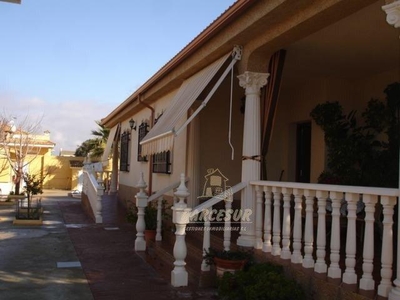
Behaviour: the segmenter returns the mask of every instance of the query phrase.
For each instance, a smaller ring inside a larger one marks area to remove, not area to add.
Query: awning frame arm
[[[232,60],[228,67],[227,67],[214,86],[202,103],[196,110],[186,121],[177,131],[173,130],[174,136],[176,136],[180,134],[187,126],[200,112],[207,104],[211,98],[222,82],[231,70],[237,61],[241,59],[242,53],[242,47],[237,45],[233,48],[232,55]]]

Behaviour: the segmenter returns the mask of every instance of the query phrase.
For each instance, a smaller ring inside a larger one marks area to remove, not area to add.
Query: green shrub
[[[289,279],[284,275],[282,267],[266,263],[252,265],[247,271],[238,271],[234,274],[226,272],[218,283],[218,294],[220,299],[239,300],[254,300],[258,299],[273,300],[290,300],[294,299],[299,300],[306,299],[305,293],[298,283]]]

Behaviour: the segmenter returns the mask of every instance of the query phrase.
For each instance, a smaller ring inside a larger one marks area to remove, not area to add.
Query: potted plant
[[[146,243],[147,242],[151,240],[155,240],[157,225],[157,208],[151,203],[149,203],[145,208],[144,220],[145,222],[145,233],[144,231]],[[138,210],[136,206],[132,206],[128,212],[127,217],[127,221],[132,224],[136,225],[138,217]]]
[[[209,251],[205,250],[205,254],[203,258],[205,259],[208,265],[215,265],[216,267],[217,276],[221,277],[225,272],[233,273],[244,268],[247,263],[252,259],[252,255],[249,251],[235,250],[217,250],[209,247]]]

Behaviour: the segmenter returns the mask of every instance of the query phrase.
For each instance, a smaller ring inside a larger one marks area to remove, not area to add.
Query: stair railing
[[[220,211],[217,213],[216,218],[224,216],[223,217],[224,226],[223,230],[224,234],[223,245],[224,250],[229,251],[231,243],[231,229],[232,209],[233,195],[241,190],[247,186],[247,183],[241,182],[219,194],[215,196],[203,203],[199,205],[193,209],[190,216],[190,220],[194,220],[196,216],[200,215],[204,222],[203,235],[203,255],[205,255],[207,250],[209,252],[210,244],[210,240],[211,222],[214,219],[213,214],[212,206],[217,204],[223,200],[225,204],[225,208],[221,215]],[[201,267],[201,271],[209,271],[211,267],[207,264],[205,259],[203,259]]]

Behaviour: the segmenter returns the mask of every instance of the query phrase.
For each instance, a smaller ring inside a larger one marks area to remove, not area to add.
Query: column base
[[[135,240],[135,251],[145,251],[146,249],[146,244],[145,240]]]
[[[175,270],[171,271],[171,285],[175,287],[180,287],[189,285],[188,284],[188,275],[187,271],[183,270]]]
[[[237,244],[238,246],[249,247],[254,247],[255,243],[255,236],[245,235],[241,235],[237,240]]]
[[[350,284],[348,285],[356,284],[357,282],[357,275],[354,273],[344,273],[343,276],[343,283]]]

